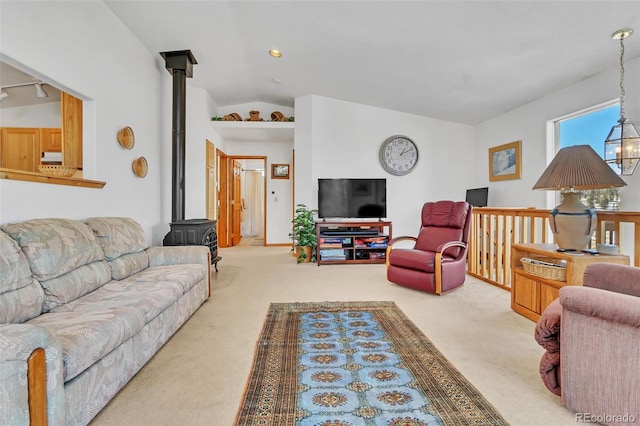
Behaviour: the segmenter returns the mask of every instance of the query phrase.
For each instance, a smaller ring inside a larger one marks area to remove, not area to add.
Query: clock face
[[[416,144],[406,136],[396,135],[388,138],[384,141],[380,149],[379,156],[380,161],[383,168],[390,173],[396,175],[405,175],[412,171],[416,165],[418,160],[418,150]]]

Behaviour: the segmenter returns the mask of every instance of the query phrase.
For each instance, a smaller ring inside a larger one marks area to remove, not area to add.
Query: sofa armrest
[[[211,265],[210,252],[208,247],[201,245],[191,245],[187,246],[156,246],[150,247],[146,250],[149,258],[149,265],[152,266],[171,265],[176,264],[198,264]]]
[[[633,415],[636,419],[640,418],[640,379],[640,353],[637,346],[640,339],[640,298],[632,296],[599,289],[579,286],[567,286],[560,289],[560,302],[563,307],[561,327],[561,349],[560,353],[562,398],[563,406],[576,413],[601,413],[611,415]]]
[[[587,266],[584,273],[583,282],[583,286],[588,287],[597,288],[614,292],[640,297],[640,268],[630,266],[606,263],[592,263]]]
[[[558,299],[553,300],[542,313],[536,325],[534,333],[534,337],[538,344],[551,353],[560,352],[560,328],[562,308]]]
[[[596,317],[614,323],[628,325],[634,327],[640,327],[640,297],[637,297],[594,288],[579,286],[566,286],[561,288],[559,294],[560,303],[563,307],[564,311],[570,311],[590,317]]]
[[[535,327],[534,336],[536,342],[546,350],[541,358],[539,366],[539,373],[544,384],[553,394],[561,395],[560,337],[562,309],[559,299],[556,299],[550,303],[542,313]]]
[[[65,397],[64,393],[62,348],[56,336],[41,327],[25,324],[0,324],[0,381],[2,385],[0,389],[0,424],[29,424],[31,417],[44,419],[45,413],[36,413],[30,412],[39,406],[46,409],[47,425],[60,425],[65,423]],[[44,349],[45,360],[44,371],[35,371],[31,367],[30,356],[39,348]],[[42,389],[42,380],[37,377],[46,377],[46,401],[36,401],[37,388]]]

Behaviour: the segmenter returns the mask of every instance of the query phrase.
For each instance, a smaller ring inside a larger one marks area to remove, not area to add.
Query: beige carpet
[[[212,296],[94,420],[93,426],[116,425],[231,425],[242,396],[253,358],[255,344],[271,302],[353,301],[366,300],[393,300],[450,361],[497,409],[513,425],[575,425],[575,416],[561,406],[559,398],[547,391],[539,378],[538,363],[543,351],[533,339],[534,323],[510,310],[510,293],[469,277],[462,288],[440,297],[396,286],[386,281],[384,265],[333,265],[297,264],[287,247],[241,246],[220,250],[223,260],[218,264],[219,273],[214,273]]]

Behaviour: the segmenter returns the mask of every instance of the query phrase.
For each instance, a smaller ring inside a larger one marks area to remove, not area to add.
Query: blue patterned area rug
[[[321,303],[277,303],[271,304],[257,347],[253,366],[241,405],[236,416],[235,425],[359,426],[504,425],[508,424],[495,409],[447,360],[393,302],[325,302]]]

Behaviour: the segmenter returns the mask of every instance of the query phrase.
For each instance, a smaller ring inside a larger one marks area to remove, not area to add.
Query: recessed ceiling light
[[[269,49],[269,54],[273,57],[278,58],[282,56],[282,54],[279,50],[275,49],[271,49],[270,51]]]

